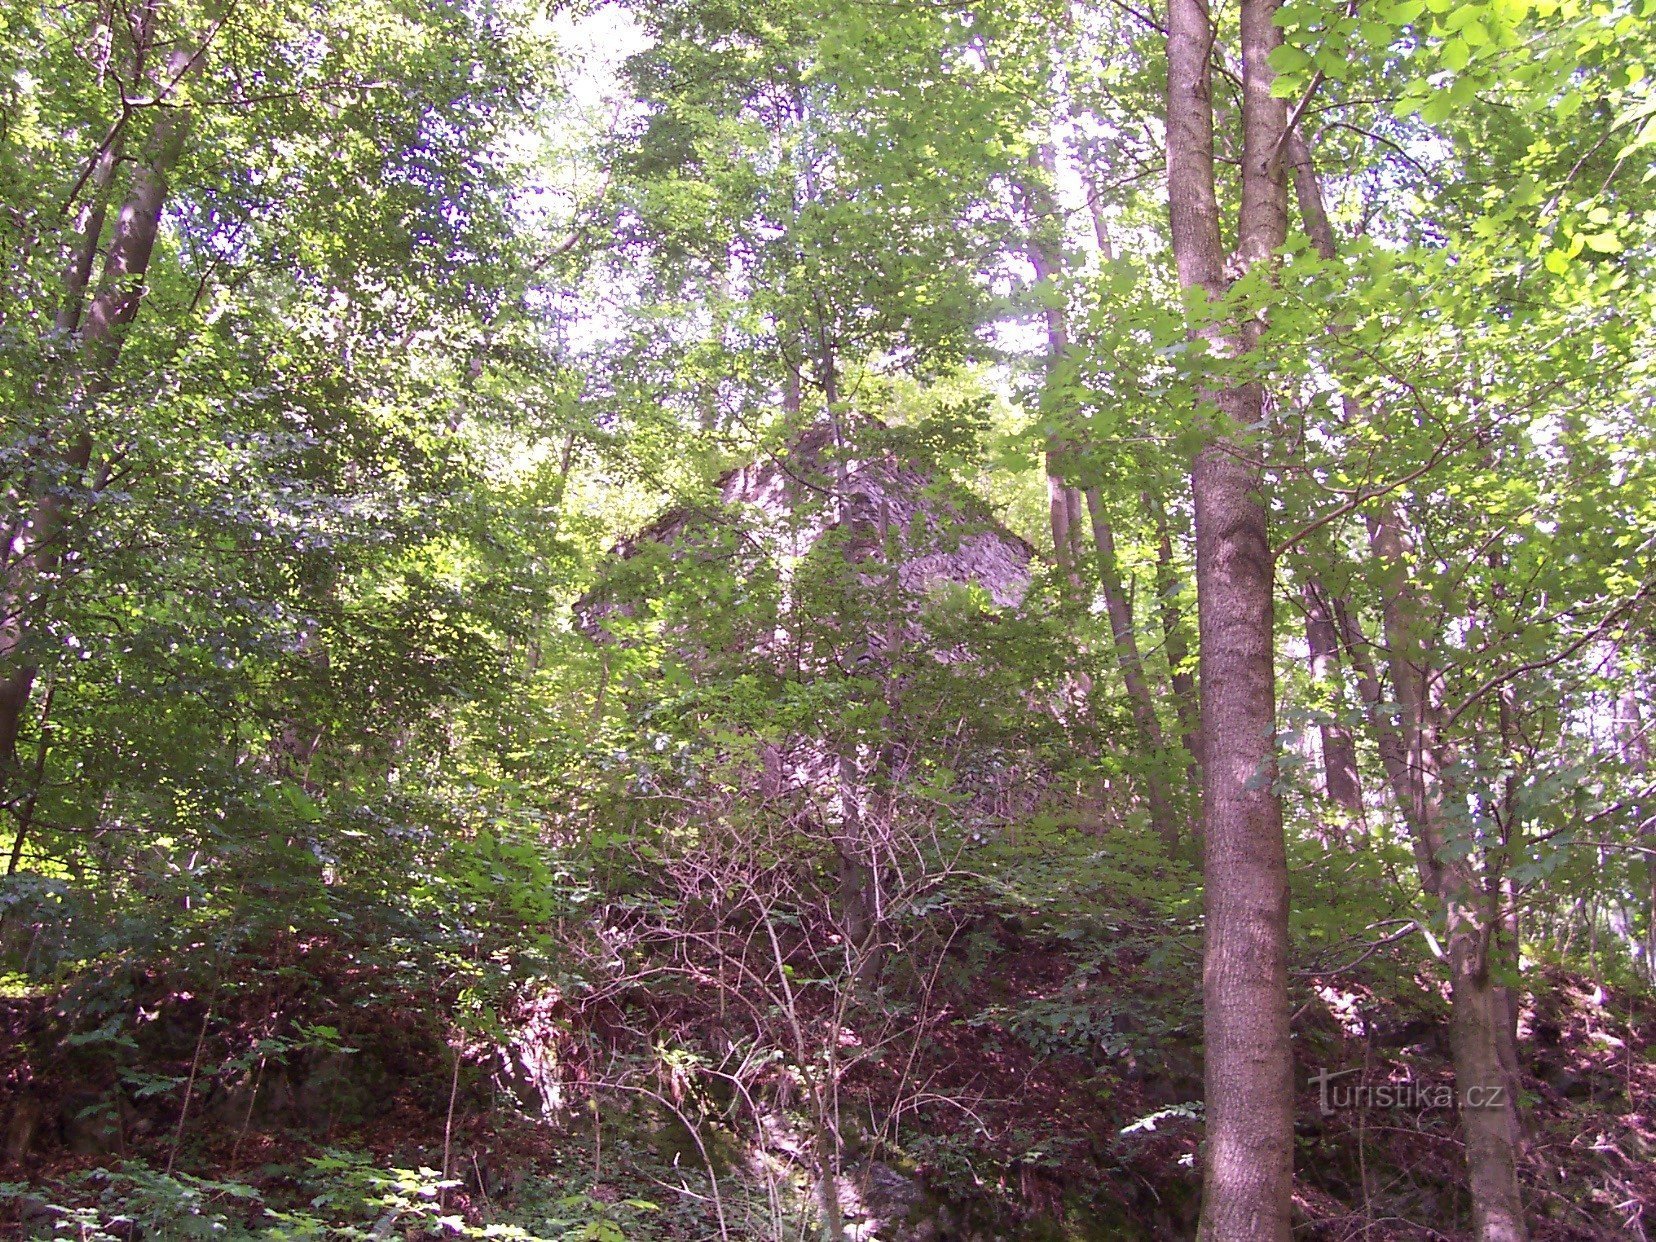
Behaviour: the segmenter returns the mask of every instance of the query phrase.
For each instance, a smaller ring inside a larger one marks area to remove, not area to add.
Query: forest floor
[[[431,997],[389,994],[361,964],[320,944],[301,954],[305,971],[265,972],[263,984],[211,997],[168,985],[165,970],[132,974],[104,1027],[72,1029],[65,992],[17,989],[0,1004],[6,1125],[0,1226],[12,1237],[391,1237],[435,1233],[564,1238],[708,1237],[770,1238],[793,1216],[764,1187],[805,1194],[808,1148],[781,1074],[744,1083],[778,1103],[758,1124],[708,1077],[662,1067],[611,1093],[601,1068],[641,1054],[637,1033],[709,1032],[728,1020],[714,992],[624,998],[581,1010],[546,996],[501,1020],[500,1039],[454,1041]],[[1182,1237],[1194,1231],[1201,1082],[1198,1052],[1187,1029],[1151,1030],[1134,1016],[1156,1001],[1156,976],[1079,962],[1073,947],[996,926],[957,983],[940,978],[934,1003],[906,1020],[923,1028],[893,1056],[847,1056],[838,1094],[851,1236],[865,1239]],[[1294,1025],[1300,1053],[1298,1233],[1316,1239],[1462,1238],[1466,1207],[1439,998],[1428,985],[1383,993],[1373,977],[1304,979]],[[1525,1181],[1537,1239],[1643,1238],[1656,1226],[1656,1005],[1552,969],[1533,970],[1520,1024],[1528,1134]],[[524,1065],[538,1065],[541,1100],[525,1109]]]

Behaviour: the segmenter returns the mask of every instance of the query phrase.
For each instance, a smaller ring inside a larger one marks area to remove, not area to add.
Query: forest
[[[0,0],[0,1236],[106,1242],[192,1238],[756,1242],[1335,1242],[1650,1239],[1656,1217],[1656,0]]]

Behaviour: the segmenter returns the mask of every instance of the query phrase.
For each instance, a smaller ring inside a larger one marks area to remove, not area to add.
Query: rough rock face
[[[830,427],[820,422],[805,429],[782,450],[763,453],[718,480],[718,505],[675,507],[616,548],[617,557],[627,561],[652,544],[672,547],[674,562],[692,559],[710,531],[736,528],[748,554],[774,562],[785,581],[793,565],[833,535],[842,540],[846,561],[867,565],[869,585],[889,583],[894,561],[896,584],[903,595],[918,600],[945,584],[980,586],[1001,609],[1017,607],[1028,590],[1033,548],[997,522],[980,500],[888,448],[859,457],[856,447],[841,450]],[[594,598],[582,603],[581,616],[589,631],[600,629],[601,616],[623,600]]]

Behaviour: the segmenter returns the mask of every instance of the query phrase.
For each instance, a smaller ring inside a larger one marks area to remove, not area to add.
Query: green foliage
[[[1425,877],[1448,866],[1520,930],[1492,973],[1512,984],[1540,961],[1648,987],[1656,950],[1649,861],[1650,551],[1656,540],[1652,3],[1285,3],[1272,65],[1323,183],[1336,253],[1301,234],[1214,299],[1182,297],[1165,240],[1163,33],[1130,6],[691,0],[609,6],[165,3],[138,7],[0,4],[0,674],[21,707],[14,754],[0,754],[0,999],[35,1023],[8,1076],[74,1090],[69,1122],[106,1124],[135,1149],[71,1179],[5,1193],[76,1236],[624,1238],[807,1228],[833,1164],[885,1158],[961,1188],[1112,1176],[1148,1151],[1169,1179],[1194,1158],[1194,1106],[1152,1109],[1123,1070],[1192,1052],[1200,1017],[1201,882],[1148,831],[1146,789],[1164,791],[1191,856],[1201,785],[1183,745],[1199,663],[1186,472],[1215,429],[1214,390],[1260,383],[1270,416],[1230,431],[1260,453],[1277,556],[1278,786],[1286,807],[1295,987],[1339,987],[1400,1012],[1439,976],[1447,912]],[[332,1147],[278,1176],[223,1172],[203,1101],[257,1099],[261,1075],[372,1061],[391,1043],[436,1131],[518,1097],[585,1160],[568,1109],[588,1107],[622,1191],[571,1159],[492,1217],[419,1157]],[[1053,1118],[1005,1116],[992,1137],[958,1071],[964,1047],[1026,1069],[1065,1064],[1108,1117],[1095,1153]],[[1148,744],[1091,551],[1072,575],[1049,549],[1049,469],[1109,528],[1157,746]],[[1417,643],[1429,690],[1438,838],[1424,843],[1385,739],[1403,720],[1400,649]],[[104,278],[124,206],[160,171],[160,225],[142,271]],[[1302,604],[1313,586],[1344,612],[1332,670],[1306,668]],[[1322,729],[1352,733],[1363,803],[1330,805]],[[486,1081],[537,1037],[559,1101]],[[126,279],[131,319],[100,345],[86,314]],[[959,570],[980,539],[1010,550],[1010,578]],[[1258,347],[1233,356],[1206,347],[1201,329],[1244,325]],[[1221,149],[1217,193],[1233,206],[1238,153]],[[1382,556],[1375,532],[1395,521],[1404,546]]]
[[[209,1180],[182,1173],[163,1173],[138,1162],[126,1162],[117,1170],[95,1170],[66,1179],[59,1189],[70,1202],[36,1208],[50,1216],[50,1236],[69,1234],[89,1242],[112,1242],[138,1229],[165,1238],[215,1238],[293,1242],[312,1239],[375,1239],[389,1236],[495,1238],[529,1242],[621,1242],[641,1235],[637,1227],[660,1209],[647,1199],[628,1199],[609,1204],[582,1193],[564,1195],[535,1213],[532,1227],[502,1221],[478,1228],[444,1207],[444,1195],[462,1184],[429,1168],[383,1168],[360,1152],[331,1150],[308,1161],[308,1169],[299,1180],[309,1188],[302,1206],[283,1206],[283,1199],[236,1180]],[[0,1184],[0,1202],[41,1203],[39,1191],[20,1184]]]

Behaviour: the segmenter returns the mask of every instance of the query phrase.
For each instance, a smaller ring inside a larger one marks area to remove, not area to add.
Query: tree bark
[[[1198,687],[1195,676],[1189,670],[1189,646],[1184,615],[1176,599],[1180,586],[1167,513],[1160,497],[1146,489],[1141,497],[1152,518],[1157,536],[1157,559],[1155,577],[1163,639],[1163,649],[1169,668],[1175,708],[1186,750],[1190,757],[1189,773],[1194,786],[1199,786],[1202,760]]]
[[[75,240],[64,273],[64,291],[53,323],[57,331],[68,337],[78,330],[85,308],[85,297],[96,263],[97,255],[106,220],[109,193],[121,152],[121,143],[118,135],[107,143],[95,162],[88,183],[88,198],[79,214]]]
[[[1257,455],[1242,435],[1261,420],[1265,400],[1258,384],[1247,383],[1203,395],[1221,414],[1191,470],[1195,510],[1205,842],[1204,875],[1207,927],[1203,990],[1207,1113],[1201,1239],[1286,1242],[1292,1229],[1293,1081],[1287,993],[1287,873],[1275,758],[1274,569]],[[1215,33],[1203,0],[1169,0],[1168,19],[1167,161],[1171,236],[1181,285],[1217,300],[1228,288],[1214,169],[1210,58]],[[1271,97],[1268,55],[1280,42],[1273,0],[1243,0],[1241,12],[1243,68],[1243,182],[1237,259],[1242,268],[1268,260],[1286,236],[1285,194],[1277,152],[1286,120],[1285,105]],[[1213,351],[1232,356],[1246,351],[1253,333],[1247,325],[1213,325],[1203,331]]]
[[[1141,751],[1155,765],[1145,782],[1146,798],[1152,827],[1170,857],[1177,856],[1181,841],[1177,816],[1163,784],[1163,763],[1167,752],[1135,633],[1132,614],[1117,559],[1113,534],[1096,488],[1085,493],[1096,548],[1098,569],[1117,662],[1122,676]]]
[[[1651,746],[1645,725],[1636,671],[1623,659],[1620,670],[1625,681],[1617,697],[1616,722],[1617,741],[1622,760],[1642,785],[1649,771]],[[1643,965],[1647,980],[1656,984],[1656,854],[1645,855],[1645,874],[1646,890]],[[1656,847],[1656,814],[1645,797],[1640,796],[1633,801],[1632,812],[1637,840],[1648,847]]]
[[[56,685],[49,685],[42,706],[37,730],[36,751],[31,777],[22,795],[21,805],[13,807],[15,821],[12,845],[9,853],[5,876],[9,878],[18,872],[33,824],[35,812],[44,783],[51,734],[48,726]],[[3,930],[8,910],[0,910],[0,930]]]
[[[1351,730],[1344,722],[1324,712],[1318,724],[1322,754],[1325,794],[1344,817],[1343,829],[1362,822],[1363,806],[1355,743]],[[1322,584],[1313,579],[1306,582],[1301,591],[1306,613],[1306,632],[1310,678],[1316,689],[1330,693],[1338,703],[1340,679],[1339,642],[1332,604]]]
[[[1493,915],[1488,903],[1467,907],[1461,898],[1466,888],[1457,882],[1454,887],[1455,898],[1447,903],[1451,929],[1448,951],[1451,979],[1451,1047],[1472,1197],[1474,1236],[1481,1242],[1523,1242],[1528,1237],[1515,1165],[1521,1137],[1513,1077],[1501,1056],[1502,1032],[1510,1020],[1510,1007],[1489,971],[1489,937],[1482,931]]]

